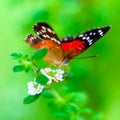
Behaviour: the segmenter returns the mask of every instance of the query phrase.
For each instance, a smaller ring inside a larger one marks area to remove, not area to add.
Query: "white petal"
[[[39,84],[38,83],[34,81],[35,82],[28,82],[27,86],[28,84],[28,94],[33,95],[41,93],[44,87],[43,85]],[[37,85],[37,86],[36,87],[36,85]]]
[[[59,74],[64,74],[64,70],[58,69],[55,71]]]

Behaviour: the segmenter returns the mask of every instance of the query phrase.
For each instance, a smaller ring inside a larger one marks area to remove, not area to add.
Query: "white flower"
[[[45,68],[44,71],[47,72],[51,72],[53,70],[50,68]]]
[[[57,74],[64,74],[64,70],[58,69],[56,71]]]
[[[29,82],[27,83],[28,89],[28,93],[29,95],[33,95],[40,94],[42,91],[44,87],[43,85],[39,84],[38,83],[34,81],[35,82]]]
[[[48,85],[52,83],[52,81],[56,82],[60,81],[63,81],[64,79],[63,80],[64,70],[58,69],[54,70],[56,69],[47,68],[43,68],[45,69],[40,69],[40,72],[50,80],[47,82]]]
[[[55,76],[57,80],[61,81],[65,80],[63,78],[63,75],[59,74],[56,74]]]

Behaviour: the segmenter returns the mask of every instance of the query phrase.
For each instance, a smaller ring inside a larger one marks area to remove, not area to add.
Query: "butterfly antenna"
[[[75,59],[80,59],[91,58],[98,57],[99,55],[100,54],[96,54],[96,55],[83,57],[77,58]]]

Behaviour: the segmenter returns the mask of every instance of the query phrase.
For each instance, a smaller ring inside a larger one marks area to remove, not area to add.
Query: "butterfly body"
[[[93,29],[84,33],[81,34],[75,37],[69,37],[63,38],[61,41],[51,27],[46,23],[42,22],[38,22],[37,25],[34,26],[34,30],[37,34],[40,37],[35,36],[31,34],[26,38],[26,42],[33,48],[37,50],[38,49],[44,48],[48,49],[48,53],[46,55],[44,59],[49,63],[57,66],[61,66],[66,64],[70,62],[69,61],[80,54],[88,48],[93,44],[99,39],[103,36],[104,36],[106,32],[110,29],[110,26],[108,26],[100,28]]]

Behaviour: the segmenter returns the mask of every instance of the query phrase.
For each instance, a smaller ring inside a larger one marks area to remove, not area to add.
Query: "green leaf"
[[[34,61],[39,60],[39,59],[44,57],[46,55],[47,51],[47,49],[43,48],[45,49],[40,49],[35,52],[32,57],[32,61],[33,59]]]
[[[72,113],[73,112],[70,106],[66,104],[62,103],[60,107],[62,111],[66,112],[67,113]]]
[[[13,52],[11,55],[12,58],[14,59],[18,59],[23,57],[23,54],[19,52]]]
[[[59,87],[59,91],[62,93],[67,93],[69,90],[68,86],[64,85],[63,85]]]
[[[67,76],[68,79],[73,77],[75,75],[71,72],[69,72]]]
[[[48,98],[54,98],[54,97],[53,93],[49,90],[45,90],[42,92],[42,96]]]
[[[48,80],[45,76],[41,75],[36,77],[36,82],[40,84],[45,85],[47,84]]]
[[[70,93],[66,96],[68,101],[73,102],[74,102],[79,105],[82,106],[86,104],[88,100],[87,94],[86,94],[83,92],[72,92],[74,93]]]
[[[39,98],[40,94],[36,95],[29,95],[26,97],[24,99],[23,103],[25,104],[29,104],[34,102]]]
[[[30,66],[25,66],[25,72],[27,73],[31,71],[32,69],[32,67]]]
[[[16,65],[13,67],[13,71],[16,72],[20,72],[24,70],[25,68],[26,67],[22,64],[18,64],[20,65]]]
[[[74,111],[75,113],[79,112],[80,109],[78,105],[77,105],[73,102],[69,103],[69,104],[73,112]]]

